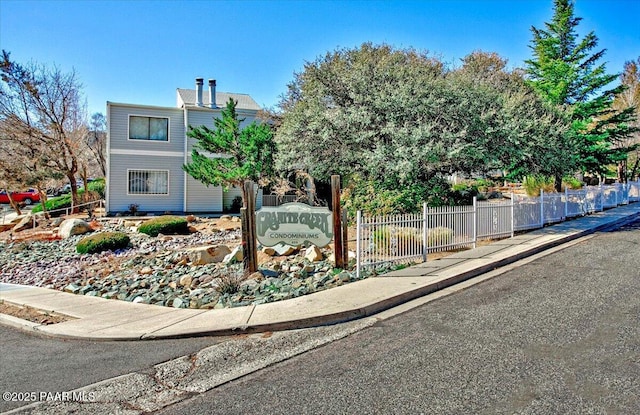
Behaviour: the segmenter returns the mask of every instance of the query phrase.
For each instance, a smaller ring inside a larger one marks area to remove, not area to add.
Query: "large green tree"
[[[527,83],[522,70],[507,70],[507,61],[495,53],[476,51],[466,56],[462,61],[462,66],[448,75],[448,79],[455,87],[474,94],[475,101],[472,112],[468,115],[468,132],[474,136],[465,156],[467,160],[477,159],[474,164],[479,171],[485,171],[499,169],[514,179],[520,179],[525,175],[535,174],[548,175],[564,175],[572,171],[576,167],[571,162],[571,156],[575,151],[575,143],[565,136],[568,122],[566,114],[559,108],[543,101]]]
[[[242,127],[243,119],[239,118],[236,108],[237,102],[230,98],[221,112],[221,117],[214,119],[214,129],[204,126],[190,127],[187,136],[197,140],[193,147],[190,163],[185,164],[183,168],[189,175],[207,185],[222,186],[228,187],[235,186],[242,189],[243,205],[246,200],[243,183],[248,179],[258,183],[273,176],[273,162],[275,146],[271,129],[268,124],[253,122],[246,126]]]
[[[618,145],[629,133],[628,123],[633,111],[628,108],[618,112],[612,108],[613,97],[621,91],[621,87],[606,88],[617,79],[617,74],[606,74],[605,63],[601,62],[605,49],[597,49],[598,39],[594,32],[590,32],[581,39],[576,32],[576,28],[582,19],[574,15],[574,4],[572,0],[554,0],[554,13],[550,22],[545,23],[545,29],[532,27],[533,38],[530,47],[533,53],[533,58],[526,61],[526,69],[531,83],[541,96],[552,104],[567,106],[571,111],[572,127],[567,133],[570,141],[575,140],[579,145],[575,160],[582,171],[603,175],[607,170],[607,165],[617,162],[621,157],[626,157],[626,150]],[[556,189],[560,189],[562,176],[555,175]]]
[[[327,179],[331,174],[356,175],[361,179],[374,181],[386,189],[394,189],[430,181],[434,177],[456,172],[481,172],[493,169],[543,170],[551,165],[565,167],[559,162],[550,163],[542,158],[551,152],[537,153],[532,146],[543,147],[550,136],[556,138],[566,122],[559,113],[544,103],[524,81],[522,73],[505,69],[505,61],[495,54],[475,53],[464,59],[462,68],[450,71],[437,59],[411,49],[396,49],[389,46],[366,43],[357,48],[337,50],[306,64],[304,70],[296,75],[281,103],[282,122],[276,134],[276,140],[279,147],[277,165],[280,170],[304,169],[317,179]]]
[[[282,122],[276,134],[278,149],[277,165],[279,170],[304,169],[317,179],[327,180],[331,174],[351,175],[356,174],[366,178],[392,179],[402,183],[413,181],[416,177],[448,165],[447,154],[454,148],[455,134],[445,114],[440,115],[440,108],[451,106],[451,94],[444,93],[443,66],[441,62],[413,50],[396,50],[387,45],[377,46],[367,43],[358,48],[337,50],[306,64],[303,71],[296,74],[280,104]]]

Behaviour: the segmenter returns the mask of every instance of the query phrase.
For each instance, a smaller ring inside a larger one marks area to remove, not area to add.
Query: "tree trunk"
[[[617,164],[617,182],[620,183],[625,183],[626,181],[626,174],[625,176],[626,170],[626,161],[622,161]]]
[[[556,173],[554,183],[555,190],[559,193],[563,192],[562,191],[562,176]]]
[[[639,157],[636,161],[629,177],[634,178],[637,176],[638,170],[640,166],[640,159]]]
[[[46,219],[50,219],[50,216],[47,210],[46,205],[47,200],[48,200],[46,192],[42,190],[41,186],[37,185],[36,188],[40,197],[40,201],[42,209],[43,214]]]
[[[70,182],[71,190],[72,202],[72,206],[71,213],[78,213],[78,209],[77,205],[79,204],[77,183],[75,178],[75,174],[71,173],[67,175],[67,177]]]
[[[11,196],[11,191],[10,193],[9,189],[6,189],[8,198],[10,205],[15,211],[18,214],[16,215],[21,215],[22,213],[18,203],[15,202]]]
[[[81,174],[83,182],[84,189],[83,196],[83,202],[86,203],[88,202],[88,196],[89,198],[88,190],[87,171],[87,167],[85,163],[83,163],[82,166]]]

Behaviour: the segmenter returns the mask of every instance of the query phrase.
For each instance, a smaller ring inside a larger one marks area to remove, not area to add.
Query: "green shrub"
[[[171,234],[186,234],[189,232],[188,227],[188,222],[186,218],[175,216],[161,216],[146,221],[138,227],[138,231],[154,237],[161,233],[166,235]]]
[[[71,192],[60,196],[48,198],[47,202],[45,204],[47,211],[70,208],[72,199]],[[97,179],[89,183],[87,187],[88,189],[88,201],[93,201],[103,199],[105,194],[105,178]],[[78,195],[81,203],[84,203],[84,197],[85,189],[78,189]],[[42,212],[42,207],[40,203],[33,206],[32,213]],[[59,216],[64,214],[64,210],[59,212],[53,212],[51,216]],[[94,209],[97,205],[93,205]]]
[[[49,198],[45,204],[46,207],[49,212],[53,210],[63,209],[71,207],[71,194],[67,194],[57,197]],[[41,203],[33,206],[32,213],[42,212],[42,208]],[[65,213],[63,210],[58,212],[53,212],[51,216],[59,216]]]
[[[532,197],[539,196],[541,188],[546,193],[551,193],[555,192],[554,179],[550,177],[540,176],[526,176],[523,181],[523,186],[527,194]]]
[[[449,245],[454,242],[454,233],[452,229],[444,227],[437,227],[428,230],[427,237],[427,244],[431,247],[436,246]]]
[[[480,192],[485,192],[489,191],[489,188],[497,186],[496,185],[496,184],[493,180],[486,178],[480,178],[475,180],[473,184],[476,189]]]
[[[450,205],[455,203],[449,184],[444,178],[434,177],[428,180],[405,185],[393,181],[385,182],[380,182],[372,180],[364,180],[358,177],[353,177],[341,196],[342,207],[349,212],[350,217],[354,217],[359,209],[368,215],[390,215],[421,212],[424,201],[430,206]]]
[[[473,204],[473,198],[479,196],[479,192],[478,188],[475,184],[469,183],[461,183],[452,186],[451,193],[452,205],[456,206],[460,206],[469,205]]]
[[[105,180],[104,178],[100,178],[88,183],[87,187],[90,192],[95,192],[99,195],[100,199],[105,197],[105,186],[106,188]]]
[[[120,232],[101,232],[83,238],[77,243],[76,247],[77,253],[87,253],[91,254],[101,252],[107,250],[113,250],[126,248],[129,244],[130,240],[127,234]]]
[[[571,190],[577,190],[582,188],[583,184],[582,182],[574,177],[565,177],[562,182],[563,188],[567,188]]]

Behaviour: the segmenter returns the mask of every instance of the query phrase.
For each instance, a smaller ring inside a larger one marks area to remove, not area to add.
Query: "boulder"
[[[323,259],[323,255],[321,251],[317,246],[313,245],[311,245],[311,246],[307,248],[304,255],[306,259],[312,262],[314,262],[319,261]]]
[[[61,223],[58,230],[58,234],[61,238],[65,239],[71,236],[83,234],[91,231],[92,229],[88,223],[80,219],[67,219]]]
[[[347,260],[356,260],[357,256],[356,257],[356,252],[352,251],[348,251],[348,256]],[[333,253],[326,259],[330,262],[335,262],[335,254]]]
[[[33,228],[34,226],[34,219],[32,215],[27,215],[25,216],[20,218],[20,220],[13,226],[12,231],[15,232],[19,232],[24,230]]]
[[[269,256],[273,256],[276,255],[276,252],[274,248],[272,247],[264,247],[261,252]]]
[[[227,246],[223,245],[217,246],[207,246],[192,248],[187,251],[189,259],[193,265],[205,265],[211,263],[215,263],[222,262],[226,256],[230,254],[231,250]]]
[[[228,255],[226,255],[222,262],[226,264],[233,261],[237,262],[241,262],[243,259],[243,250],[242,246],[238,246],[232,250]]]
[[[281,243],[277,245],[273,247],[273,248],[275,252],[278,256],[287,256],[296,253],[298,249],[299,248],[288,245]]]

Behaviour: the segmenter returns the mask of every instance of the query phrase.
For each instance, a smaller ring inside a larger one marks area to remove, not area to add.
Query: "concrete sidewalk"
[[[41,325],[0,314],[0,322],[50,336],[99,340],[135,340],[230,334],[243,332],[272,331],[338,323],[368,316],[439,290],[454,292],[451,286],[489,271],[597,231],[640,218],[640,203],[634,203],[498,241],[476,249],[459,252],[443,258],[305,296],[272,303],[217,310],[179,309],[71,294],[49,289],[0,283],[0,299],[10,303],[68,315],[76,319],[49,325]]]

